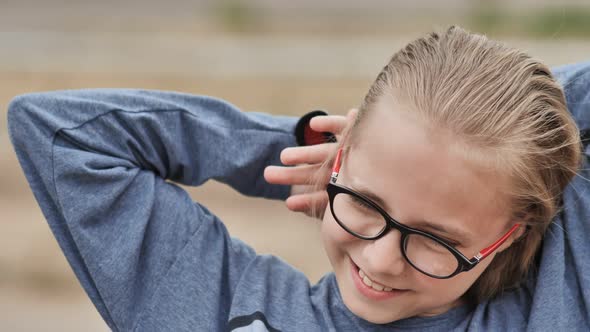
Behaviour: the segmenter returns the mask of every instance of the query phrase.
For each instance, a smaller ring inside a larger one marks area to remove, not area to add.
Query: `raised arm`
[[[132,330],[142,314],[153,305],[154,294],[188,247],[199,256],[192,259],[210,277],[194,276],[203,279],[195,291],[207,304],[206,308],[196,309],[195,316],[210,317],[202,324],[216,324],[210,315],[226,316],[233,288],[240,276],[240,272],[256,254],[250,249],[234,248],[223,224],[204,207],[192,201],[187,193],[169,180],[189,185],[198,185],[212,178],[228,184],[243,194],[279,199],[289,197],[289,187],[265,183],[263,175],[264,166],[280,164],[279,155],[282,149],[296,144],[293,132],[297,118],[273,116],[261,113],[245,113],[219,99],[168,92],[129,90],[83,90],[51,92],[16,97],[9,106],[8,120],[10,137],[29,184],[55,236],[82,285],[112,330]]]

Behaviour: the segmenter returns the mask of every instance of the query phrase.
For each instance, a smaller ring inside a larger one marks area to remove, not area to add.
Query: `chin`
[[[394,322],[401,319],[401,318],[386,317],[382,317],[373,315],[364,316],[356,315],[363,319],[371,323],[376,324],[385,324]]]
[[[406,318],[396,314],[393,308],[389,312],[383,313],[375,312],[375,310],[370,308],[366,307],[366,304],[358,303],[354,304],[350,303],[350,304],[345,300],[344,302],[351,312],[357,316],[371,323],[376,324],[385,324],[397,321],[401,319]]]
[[[345,305],[354,315],[371,323],[378,324],[386,324],[406,318],[410,316],[407,312],[402,313],[399,308],[392,307],[388,308],[379,306],[372,306],[359,300],[353,293],[356,290],[352,289],[343,290],[339,283],[340,292]]]

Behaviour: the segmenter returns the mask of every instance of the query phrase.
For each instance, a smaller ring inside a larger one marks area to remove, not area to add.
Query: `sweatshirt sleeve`
[[[95,90],[61,91],[18,96],[9,104],[8,119],[10,137],[23,171],[56,239],[85,290],[110,328],[114,330],[131,330],[150,301],[159,284],[193,236],[207,228],[207,238],[212,242],[200,245],[199,258],[218,280],[210,280],[211,292],[231,292],[239,272],[252,258],[252,251],[227,250],[231,245],[226,229],[206,208],[192,201],[188,193],[172,182],[195,186],[212,179],[228,184],[242,194],[282,200],[288,196],[289,187],[267,184],[263,177],[263,168],[272,164],[280,165],[279,154],[283,148],[295,145],[294,128],[298,118],[242,112],[227,102],[209,97],[158,91],[100,89]],[[208,262],[211,255],[218,255],[231,262]],[[225,276],[231,276],[226,290],[219,285]]]

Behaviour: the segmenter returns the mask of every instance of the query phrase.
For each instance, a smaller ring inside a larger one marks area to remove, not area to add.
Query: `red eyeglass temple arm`
[[[333,183],[335,183],[338,176],[340,170],[341,162],[342,148],[340,148],[337,153],[333,167],[330,181]]]
[[[480,261],[486,257],[494,251],[506,241],[510,236],[520,225],[521,224],[514,224],[511,229],[493,244],[483,249],[476,255],[473,257],[478,261]]]

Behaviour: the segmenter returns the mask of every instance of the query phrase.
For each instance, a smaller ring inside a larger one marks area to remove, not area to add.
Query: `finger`
[[[329,132],[335,134],[339,134],[343,129],[346,125],[346,117],[341,115],[329,115],[327,116],[317,116],[312,118],[309,123],[311,129],[318,132]]]
[[[290,192],[290,196],[307,193],[314,191],[315,190],[312,190],[313,185],[292,185],[291,188]]]
[[[293,167],[273,166],[267,166],[264,171],[264,177],[268,183],[289,185],[300,184],[312,184],[315,175],[320,167],[320,165],[317,164],[313,165],[301,165]],[[321,181],[328,182],[330,174],[327,172],[322,176]]]
[[[316,217],[311,215],[312,206],[316,206],[316,213],[323,214],[325,208],[328,202],[328,196],[326,191],[318,191],[316,192],[310,193],[291,196],[285,202],[287,207],[291,210],[297,212],[304,212],[309,216]]]
[[[319,116],[313,117],[310,121],[310,126],[314,131],[325,132],[330,132],[334,134],[340,134],[349,121],[350,122],[355,119],[358,109],[354,108],[350,109],[346,116],[338,115]]]
[[[316,164],[321,163],[327,159],[331,152],[338,146],[334,143],[326,143],[324,144],[319,144],[307,146],[293,147],[286,148],[281,152],[280,157],[281,162],[286,165],[311,164]]]

